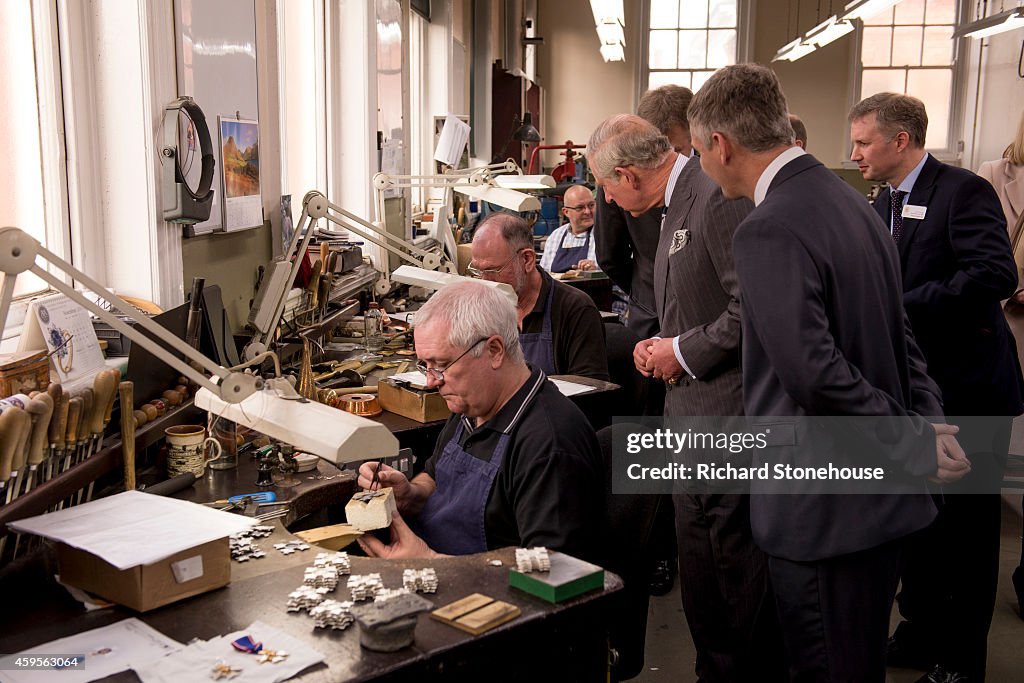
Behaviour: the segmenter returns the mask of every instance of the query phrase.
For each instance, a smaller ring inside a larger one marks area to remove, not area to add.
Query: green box
[[[585,593],[603,588],[604,584],[604,570],[600,567],[562,553],[552,552],[550,556],[551,567],[549,572],[540,572],[524,573],[514,569],[510,569],[509,580],[510,586],[531,594],[551,603],[558,603]]]

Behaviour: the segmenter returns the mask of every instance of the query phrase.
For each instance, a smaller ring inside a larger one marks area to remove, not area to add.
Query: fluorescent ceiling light
[[[622,44],[603,44],[600,49],[601,55],[605,62],[620,61],[624,61],[624,52]]]
[[[625,42],[623,27],[618,21],[605,21],[596,25],[596,31],[602,43],[611,45],[616,44],[624,44]]]
[[[784,46],[778,51],[772,61],[795,61],[811,53],[816,49],[814,45],[802,43],[801,39],[799,38]]]
[[[829,44],[853,31],[854,27],[852,23],[838,20],[834,15],[824,22],[809,30],[805,35],[803,43],[808,44],[812,44],[819,48]]]
[[[596,26],[608,21],[615,21],[624,26],[624,22],[623,0],[590,0],[591,8]]]
[[[556,184],[552,176],[548,175],[525,175],[508,174],[495,176],[493,179],[496,186],[511,189],[521,190],[526,189],[543,189],[554,188]]]
[[[869,19],[896,5],[901,0],[856,0],[847,4],[844,12],[840,17],[841,20],[863,19]]]
[[[953,38],[969,37],[974,38],[982,38],[1019,28],[1024,27],[1024,5],[959,26],[954,32]]]

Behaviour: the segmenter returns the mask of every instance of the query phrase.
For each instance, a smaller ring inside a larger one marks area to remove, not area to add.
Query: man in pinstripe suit
[[[660,334],[637,344],[633,357],[640,373],[666,381],[665,416],[702,416],[743,415],[742,378],[739,367],[740,315],[739,289],[731,251],[733,231],[754,206],[749,200],[726,200],[717,185],[701,170],[699,158],[688,158],[672,150],[667,138],[647,121],[631,115],[619,115],[604,121],[591,135],[587,157],[606,198],[636,216],[657,206],[665,207],[655,264],[654,285]],[[674,495],[683,606],[697,650],[696,673],[703,682],[782,679],[781,642],[772,637],[774,618],[765,557],[752,541],[748,496],[735,493],[678,493]]]

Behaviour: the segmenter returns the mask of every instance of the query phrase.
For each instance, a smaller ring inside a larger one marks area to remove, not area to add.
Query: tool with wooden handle
[[[85,458],[86,447],[89,437],[87,423],[90,414],[95,400],[95,395],[92,387],[83,389],[80,395],[82,399],[82,408],[79,417],[79,422],[76,433],[77,439],[75,450],[75,454],[74,465],[82,462]]]
[[[71,395],[61,392],[57,397],[55,406],[54,415],[51,421],[48,435],[50,443],[50,455],[47,462],[45,481],[49,481],[59,469],[64,455],[66,426],[68,420]]]
[[[121,421],[122,455],[124,467],[124,485],[126,491],[133,491],[136,487],[135,456],[135,437],[136,423],[131,407],[133,403],[133,381],[122,381],[118,387],[118,391],[121,408]]]
[[[0,493],[5,493],[11,478],[12,466],[15,450],[20,439],[23,419],[28,417],[21,408],[13,407],[4,410],[0,415]]]
[[[75,453],[75,448],[78,441],[78,432],[81,421],[81,417],[83,410],[83,399],[79,396],[75,396],[70,399],[67,417],[64,448],[64,455],[60,470],[60,474],[67,472],[71,468]],[[62,500],[57,504],[56,509],[62,510],[66,502]]]
[[[85,436],[88,441],[83,461],[89,458],[98,451],[102,440],[104,425],[103,420],[106,413],[107,404],[112,401],[118,386],[116,379],[119,375],[119,371],[103,370],[95,375],[93,387],[93,404],[86,419]],[[94,485],[94,481],[89,484],[85,500],[91,500]],[[86,489],[78,489],[76,503],[80,504]]]
[[[27,461],[28,469],[23,493],[28,494],[31,490],[37,477],[37,471],[46,460],[48,432],[54,410],[53,400],[49,394],[39,393],[29,404],[26,409],[33,419],[32,432],[29,444]]]
[[[19,419],[21,426],[19,433],[19,438],[15,447],[11,462],[9,482],[7,487],[5,503],[10,503],[14,498],[24,478],[27,456],[27,445],[31,434],[32,422],[31,416],[27,411],[22,410]],[[26,407],[31,402],[30,398],[26,403]]]

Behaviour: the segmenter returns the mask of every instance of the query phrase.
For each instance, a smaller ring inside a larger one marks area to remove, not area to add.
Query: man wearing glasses
[[[520,216],[507,213],[493,213],[476,228],[472,245],[472,261],[469,267],[469,275],[510,285],[517,294],[517,315],[520,328],[520,341],[526,361],[547,374],[573,374],[607,381],[609,377],[604,332],[600,314],[593,302],[586,294],[568,285],[556,281],[537,264],[531,227]]]
[[[392,522],[390,543],[385,544],[368,534],[358,541],[370,556],[394,559],[435,557],[440,554],[469,554],[512,545],[520,547],[543,546],[599,563],[604,491],[600,451],[595,434],[581,411],[557,390],[541,370],[526,366],[519,341],[515,312],[504,295],[479,283],[454,284],[436,293],[418,313],[414,335],[420,369],[426,374],[428,386],[436,387],[452,412],[423,471],[410,481],[400,472],[383,465],[378,475],[382,486],[392,487],[399,510]],[[369,489],[378,463],[365,463],[360,467],[358,484]]]
[[[552,232],[547,241],[540,262],[541,267],[549,273],[563,273],[570,270],[590,271],[597,270],[596,243],[593,237],[596,203],[589,189],[582,185],[572,185],[564,194],[562,210],[569,222]]]

